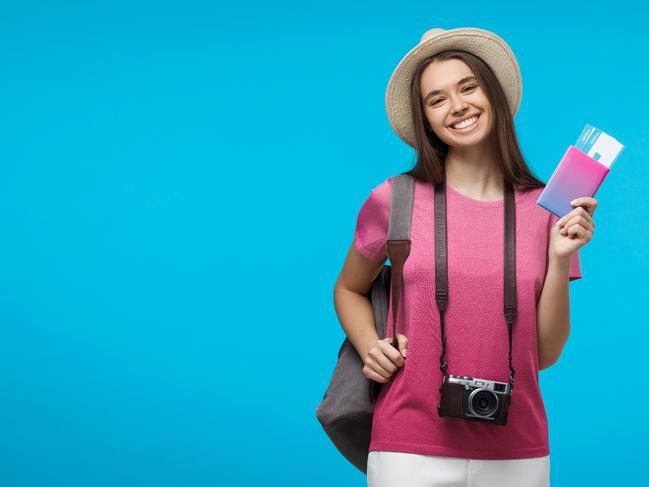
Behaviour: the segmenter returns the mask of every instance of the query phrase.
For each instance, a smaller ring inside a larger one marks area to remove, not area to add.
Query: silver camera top
[[[460,384],[464,385],[467,389],[473,387],[478,387],[502,394],[507,394],[511,393],[511,386],[509,382],[505,382],[493,381],[485,379],[464,376],[448,375],[448,382]]]

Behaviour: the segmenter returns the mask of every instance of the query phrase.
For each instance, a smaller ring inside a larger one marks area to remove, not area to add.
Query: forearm
[[[537,331],[539,366],[540,369],[546,368],[557,361],[569,336],[570,327],[569,306],[569,259],[558,261],[550,259],[543,289],[537,305]]]
[[[370,302],[367,297],[344,288],[341,286],[336,286],[334,290],[334,305],[339,320],[347,336],[361,357],[364,358],[367,353],[379,338],[377,333],[373,310]]]

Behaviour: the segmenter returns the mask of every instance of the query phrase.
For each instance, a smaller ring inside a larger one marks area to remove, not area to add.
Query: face
[[[493,126],[493,111],[486,95],[470,68],[462,61],[458,59],[451,59],[443,61],[437,61],[428,65],[423,72],[420,85],[421,95],[424,101],[424,114],[428,123],[440,140],[452,147],[464,148],[481,145],[487,140]],[[453,125],[462,120],[475,115],[479,119],[472,125],[462,128],[454,128]]]

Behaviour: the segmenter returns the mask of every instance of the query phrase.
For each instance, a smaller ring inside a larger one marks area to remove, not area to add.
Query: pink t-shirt
[[[512,354],[515,382],[506,426],[438,416],[442,375],[440,369],[441,335],[438,309],[435,300],[434,191],[431,185],[416,180],[411,231],[411,251],[404,267],[404,281],[397,319],[397,332],[408,336],[408,353],[404,364],[382,388],[374,410],[370,451],[381,450],[477,459],[510,459],[549,456],[548,425],[538,380],[536,306],[542,290],[548,265],[547,253],[551,226],[558,218],[535,203],[543,188],[522,191],[516,187],[516,222],[517,318],[513,325]],[[447,185],[447,219],[449,300],[445,316],[448,374],[468,376],[505,382],[509,381],[508,330],[503,311],[504,200],[482,201],[465,196]],[[373,189],[359,211],[354,237],[355,249],[372,260],[385,262],[391,188],[391,177]],[[578,251],[571,258],[569,280],[582,278]],[[392,336],[392,307],[390,303],[387,335]]]

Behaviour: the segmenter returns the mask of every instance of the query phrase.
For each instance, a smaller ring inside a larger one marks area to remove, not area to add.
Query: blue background
[[[565,150],[589,122],[614,136],[627,146],[598,193],[595,238],[580,251],[584,278],[571,284],[571,336],[558,363],[540,374],[549,419],[552,485],[637,485],[645,476],[647,387],[635,381],[646,371],[645,275],[649,272],[646,186],[649,175],[645,49],[649,41],[648,7],[638,2],[469,2],[445,4],[425,2],[249,2],[239,5],[177,0],[141,2],[3,2],[0,8],[1,237],[0,247],[0,486],[39,486],[365,485],[365,477],[338,454],[316,420],[315,410],[328,383],[344,335],[333,308],[333,287],[351,242],[357,213],[373,186],[414,164],[414,152],[393,133],[385,115],[384,94],[391,71],[428,28],[479,27],[494,31],[509,43],[520,62],[524,83],[522,104],[515,121],[523,152],[534,172],[546,182]]]

